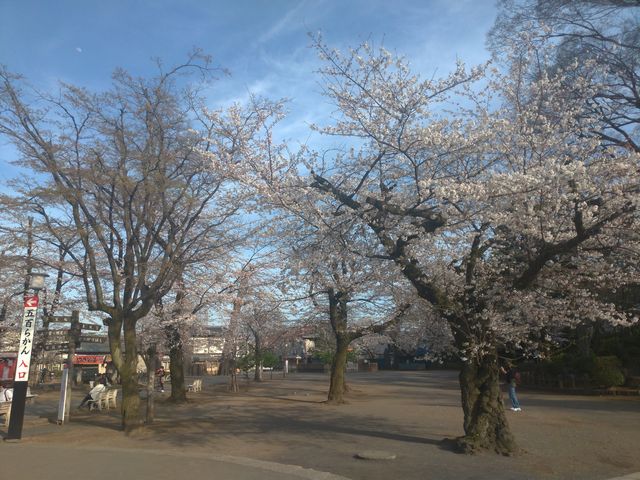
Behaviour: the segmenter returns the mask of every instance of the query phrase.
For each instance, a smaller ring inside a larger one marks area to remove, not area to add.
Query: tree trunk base
[[[328,398],[326,401],[322,402],[328,405],[344,405],[348,403],[343,397],[339,397],[341,398]]]
[[[494,452],[501,455],[510,456],[518,453],[517,445],[509,427],[503,404],[503,400],[498,377],[499,370],[496,351],[482,355],[473,361],[463,363],[459,378],[461,389],[461,397],[464,416],[464,429],[465,435],[455,440],[455,451],[470,454],[482,452]]]
[[[489,442],[485,441],[481,438],[472,436],[464,436],[456,438],[443,440],[442,445],[458,453],[472,455],[494,450],[495,453],[505,456],[516,456],[522,453],[514,441],[493,441]]]
[[[145,424],[141,424],[141,425],[135,428],[125,431],[125,436],[129,438],[135,440],[139,440],[144,441],[149,439],[153,434],[152,430]]]
[[[189,403],[189,399],[185,396],[173,398],[175,397],[171,396],[166,400],[167,403],[176,404],[184,404]]]
[[[124,432],[126,436],[134,438],[141,437],[146,437],[149,431],[147,429],[145,423],[141,422],[136,424],[129,424],[124,428]]]

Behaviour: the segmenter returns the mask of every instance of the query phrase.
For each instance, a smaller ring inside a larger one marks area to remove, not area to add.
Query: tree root
[[[447,440],[446,441],[448,445],[452,446],[454,451],[464,454],[473,455],[488,451],[492,451],[500,455],[507,456],[515,456],[522,453],[514,441],[502,441],[494,439],[483,439],[476,436],[467,436],[469,435]]]

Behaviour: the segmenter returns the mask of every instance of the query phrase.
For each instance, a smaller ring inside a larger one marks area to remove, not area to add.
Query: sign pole
[[[61,424],[65,421],[69,422],[69,416],[71,408],[71,391],[72,385],[76,383],[76,372],[74,366],[75,351],[80,342],[81,326],[79,319],[80,312],[75,309],[72,313],[72,317],[70,327],[69,344],[67,362],[67,372],[66,381],[64,384],[66,389],[64,401],[65,401],[65,412]]]
[[[64,422],[69,420],[69,400],[70,396],[69,391],[70,376],[69,373],[70,371],[66,364],[64,366],[61,381],[61,388],[59,404],[58,409],[58,414],[57,421],[58,425],[64,424]]]
[[[37,292],[33,294],[24,296],[24,311],[21,326],[21,332],[18,357],[14,380],[10,419],[6,440],[20,440],[22,435],[27,391],[28,387],[29,369],[31,357],[39,299]]]

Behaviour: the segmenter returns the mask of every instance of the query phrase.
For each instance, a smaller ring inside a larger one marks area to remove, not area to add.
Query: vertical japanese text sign
[[[24,310],[17,362],[17,366],[14,379],[15,381],[24,382],[28,381],[33,342],[39,298],[37,294],[32,295],[26,295],[24,298]]]

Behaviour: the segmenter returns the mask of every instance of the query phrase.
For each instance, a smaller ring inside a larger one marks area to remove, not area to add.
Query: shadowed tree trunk
[[[330,387],[328,397],[328,403],[340,404],[344,402],[344,394],[347,393],[348,389],[346,382],[346,368],[348,352],[348,347],[351,341],[348,335],[336,335],[336,352],[333,359],[331,367],[331,372]]]
[[[125,432],[129,433],[141,427],[143,422],[140,416],[140,400],[138,388],[137,369],[138,357],[135,327],[136,319],[122,319],[115,316],[108,321],[108,336],[114,364],[120,376],[122,388],[122,402],[121,406],[122,416],[122,427]],[[120,340],[122,332],[124,333],[124,352],[122,349]]]
[[[329,298],[329,314],[331,327],[336,337],[336,350],[331,367],[331,372],[330,385],[327,403],[339,404],[344,403],[344,395],[347,390],[345,373],[346,369],[348,350],[349,345],[353,339],[351,334],[347,330],[347,322],[348,318],[347,305],[348,297],[346,293],[340,291],[336,292],[333,288],[329,288],[327,293]]]
[[[184,372],[184,355],[183,344],[179,329],[174,325],[167,325],[165,328],[165,334],[169,343],[170,371],[171,390],[170,401],[178,403],[183,403],[187,401]]]
[[[403,305],[391,319],[381,324],[353,330],[348,330],[348,293],[341,291],[336,291],[330,287],[327,291],[329,299],[329,314],[331,327],[336,339],[336,351],[332,362],[330,384],[327,403],[338,404],[344,403],[344,395],[350,390],[346,381],[346,371],[349,345],[356,339],[370,333],[381,333],[391,326],[396,324],[409,308],[409,304]]]
[[[507,421],[499,383],[499,370],[497,352],[493,351],[478,358],[466,360],[463,365],[459,375],[462,405],[464,414],[464,427],[465,435],[457,439],[457,447],[464,453],[477,453],[483,450],[492,450],[499,454],[510,455],[518,452],[518,448]]]
[[[146,390],[147,394],[146,405],[146,425],[153,423],[155,415],[155,376],[157,353],[156,344],[147,347],[146,353],[143,357],[147,371],[147,386]]]
[[[236,372],[237,368],[236,357],[238,353],[237,337],[239,329],[240,315],[245,295],[247,278],[245,275],[246,272],[242,272],[239,281],[239,286],[237,294],[234,300],[230,318],[229,331],[229,341],[225,343],[225,350],[224,354],[226,358],[230,376],[229,391],[235,393],[239,392],[239,389]]]
[[[169,400],[176,403],[183,403],[187,401],[184,371],[184,347],[181,332],[177,325],[184,310],[183,302],[186,297],[186,293],[183,276],[184,274],[182,268],[179,273],[179,279],[176,283],[176,296],[174,305],[171,312],[172,318],[172,323],[165,325],[164,330],[165,335],[169,349],[170,364],[169,365],[171,388],[171,393]]]

